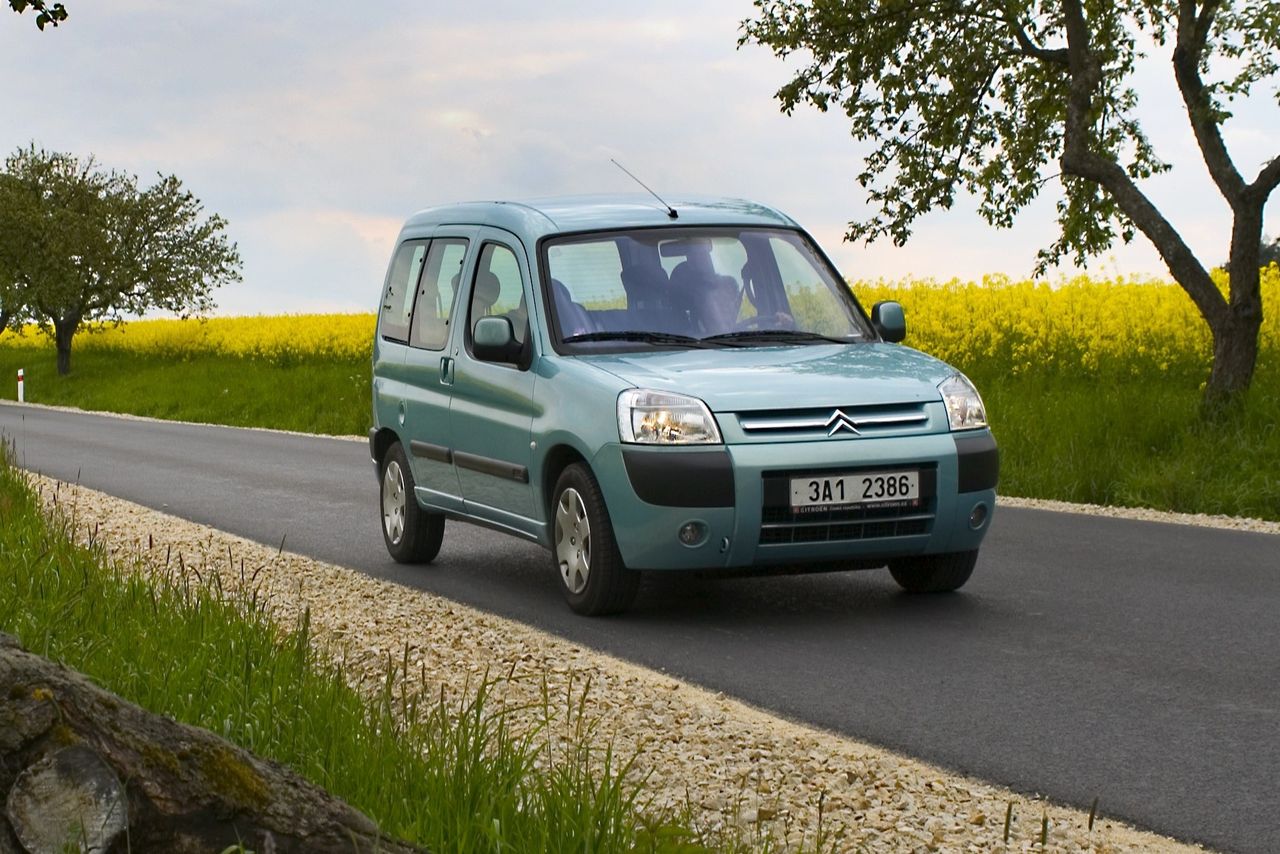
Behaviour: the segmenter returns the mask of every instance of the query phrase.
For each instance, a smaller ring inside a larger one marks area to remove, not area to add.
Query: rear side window
[[[409,341],[412,346],[435,350],[443,349],[448,341],[450,325],[468,243],[462,238],[434,239],[426,258],[425,269],[419,284]]]
[[[382,337],[402,342],[408,342],[413,300],[427,250],[427,241],[407,241],[400,246],[393,260],[384,291],[380,311],[379,332]]]

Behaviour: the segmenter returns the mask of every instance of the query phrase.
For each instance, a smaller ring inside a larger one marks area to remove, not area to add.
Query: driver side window
[[[473,285],[469,317],[469,329],[472,335],[479,319],[488,316],[507,316],[511,321],[515,340],[523,345],[527,334],[527,308],[522,277],[516,255],[508,248],[500,244],[488,243],[482,247]]]

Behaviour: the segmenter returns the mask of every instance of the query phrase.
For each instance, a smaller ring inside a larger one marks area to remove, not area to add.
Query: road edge
[[[1129,520],[1280,535],[1280,522],[1248,517],[1237,517],[1218,514],[1202,514],[1160,510],[1149,508],[1067,502],[1055,499],[1042,499],[1000,495],[997,499],[997,506],[1082,515],[1105,516]],[[355,442],[368,442],[367,436],[321,434],[262,427],[249,427],[201,422],[192,422],[100,410],[88,410],[75,407],[6,400],[0,400],[0,406],[94,415],[135,421],[244,430],[274,434]]]

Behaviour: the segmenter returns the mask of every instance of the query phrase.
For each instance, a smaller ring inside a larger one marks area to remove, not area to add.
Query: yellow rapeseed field
[[[72,342],[76,351],[124,351],[180,359],[209,354],[287,362],[309,359],[351,360],[369,358],[375,323],[374,314],[316,314],[312,315],[280,315],[178,320],[169,319],[132,321],[120,326],[106,326],[78,334]],[[28,328],[21,337],[8,332],[0,338],[0,346],[37,340],[35,328]]]
[[[1017,375],[1045,371],[1063,371],[1086,376],[1140,376],[1175,371],[1205,373],[1211,357],[1210,331],[1186,293],[1174,283],[1119,278],[1103,279],[1080,276],[1055,284],[991,275],[977,282],[953,280],[945,283],[922,281],[853,283],[854,292],[867,309],[877,301],[892,299],[903,303],[908,324],[908,344],[968,370],[999,370]],[[1280,345],[1280,267],[1273,265],[1263,272],[1264,323],[1259,364],[1274,364]],[[1226,289],[1226,276],[1214,274],[1220,288]]]
[[[1141,376],[1166,373],[1204,373],[1210,357],[1210,333],[1185,293],[1172,283],[1121,278],[1103,279],[1081,276],[1054,284],[992,275],[977,281],[885,281],[852,283],[855,293],[868,309],[876,300],[895,299],[904,305],[908,320],[908,344],[968,370],[996,370],[1017,375],[1045,371],[1064,371],[1085,376]],[[77,350],[123,350],[175,359],[214,354],[289,363],[311,359],[361,360],[368,357],[375,321],[373,314],[328,314],[215,318],[204,320],[143,320],[76,336]],[[1280,341],[1280,267],[1272,266],[1263,272],[1264,304],[1267,318],[1263,331],[1260,365],[1274,364]],[[38,339],[30,328],[25,335],[0,334],[0,346],[29,346]]]

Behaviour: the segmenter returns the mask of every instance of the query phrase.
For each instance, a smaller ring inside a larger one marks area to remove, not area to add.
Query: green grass
[[[1001,494],[1198,513],[1212,513],[1280,520],[1280,384],[1273,375],[1261,374],[1242,408],[1209,421],[1200,419],[1200,389],[1186,381],[1145,382],[1140,380],[1094,381],[1059,376],[985,377],[971,375],[982,392],[1001,451]]]
[[[91,350],[73,352],[71,375],[58,377],[51,347],[35,342],[29,345],[0,347],[0,399],[16,399],[16,369],[24,368],[27,401],[188,421],[271,428],[337,435],[364,434],[370,424],[371,372],[368,359],[345,361],[318,359],[294,360],[283,364],[211,354],[189,359],[168,359],[119,351]]]
[[[1199,418],[1200,378],[1183,372],[1151,378],[1126,376],[1122,370],[1111,371],[1111,378],[1084,378],[1048,368],[1015,376],[995,365],[961,365],[981,389],[1002,453],[1001,492],[1005,495],[1280,519],[1280,366],[1262,364],[1244,409],[1209,423]],[[36,338],[29,345],[0,347],[0,397],[15,398],[15,369],[26,368],[28,401],[186,420],[323,433],[362,435],[369,427],[370,371],[367,361],[307,360],[281,364],[224,356],[171,360],[89,350],[75,353],[71,377],[57,377],[51,348]]]
[[[180,571],[158,579],[108,562],[102,547],[77,545],[67,533],[69,507],[51,521],[45,518],[24,479],[5,461],[0,462],[0,630],[17,636],[27,648],[85,673],[102,686],[146,708],[210,730],[262,756],[282,762],[370,815],[389,834],[429,846],[434,851],[518,852],[705,851],[704,843],[725,851],[770,850],[777,846],[739,834],[703,836],[691,829],[689,815],[645,815],[643,781],[634,779],[629,762],[599,748],[599,734],[578,709],[548,703],[543,720],[568,718],[574,731],[566,746],[545,735],[551,730],[518,731],[487,680],[460,704],[405,690],[407,663],[388,661],[379,696],[366,698],[348,686],[341,668],[316,651],[306,620],[290,631],[273,624],[263,602],[250,590],[227,594]]]

